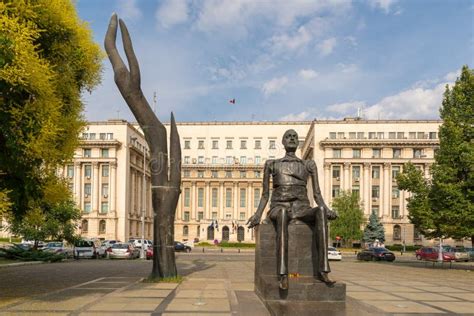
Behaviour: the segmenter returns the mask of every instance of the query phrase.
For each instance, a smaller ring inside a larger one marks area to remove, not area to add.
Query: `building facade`
[[[435,150],[439,146],[438,128],[442,121],[428,120],[372,120],[346,119],[329,121],[277,122],[206,122],[178,123],[182,149],[182,190],[176,211],[175,240],[188,241],[197,240],[210,242],[224,240],[250,242],[254,241],[253,231],[245,226],[246,220],[256,211],[262,192],[263,167],[266,160],[282,157],[285,152],[281,142],[282,135],[288,129],[295,129],[301,138],[297,155],[305,159],[314,159],[317,166],[320,185],[326,203],[330,205],[335,197],[343,190],[357,192],[362,202],[365,218],[375,211],[385,228],[386,243],[428,244],[409,222],[406,204],[407,192],[398,190],[395,179],[396,174],[402,171],[403,164],[410,161],[429,176]],[[124,240],[141,236],[143,225],[145,238],[152,239],[152,216],[150,180],[147,157],[147,144],[139,127],[124,120],[110,120],[103,122],[90,122],[82,133],[82,140],[72,162],[60,171],[68,179],[70,188],[82,213],[82,218],[79,228],[82,236]]]

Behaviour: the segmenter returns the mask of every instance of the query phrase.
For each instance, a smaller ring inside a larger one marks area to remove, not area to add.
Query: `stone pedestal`
[[[338,282],[331,287],[313,277],[317,274],[317,254],[313,236],[313,228],[302,222],[290,224],[288,228],[288,255],[289,289],[283,292],[279,287],[277,264],[276,232],[273,224],[262,224],[256,227],[256,237],[255,278],[255,292],[265,304],[272,315],[345,315],[345,304],[346,288],[345,284]]]

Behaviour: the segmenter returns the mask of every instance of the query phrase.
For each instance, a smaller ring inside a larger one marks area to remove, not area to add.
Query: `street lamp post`
[[[406,251],[406,225],[404,225],[403,228],[403,253],[407,252]]]
[[[142,190],[142,210],[141,223],[142,221],[141,230],[141,245],[140,258],[145,258],[145,225],[146,203],[146,152],[146,148],[147,147],[143,146],[143,169]]]
[[[439,262],[443,262],[442,247],[442,239],[440,236],[439,241],[439,245],[438,260]]]

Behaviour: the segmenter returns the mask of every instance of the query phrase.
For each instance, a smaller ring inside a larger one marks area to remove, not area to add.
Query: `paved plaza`
[[[86,260],[49,264],[0,268],[3,281],[0,285],[0,315],[190,315],[269,315],[265,308],[253,292],[253,279],[254,257],[252,253],[241,253],[203,254],[178,254],[177,260],[180,273],[185,276],[182,284],[164,283],[144,283],[140,281],[151,272],[151,261],[130,261]],[[347,284],[347,302],[345,315],[474,315],[474,272],[462,270],[450,270],[415,267],[395,263],[361,262],[348,258],[341,262],[332,262],[333,278]]]

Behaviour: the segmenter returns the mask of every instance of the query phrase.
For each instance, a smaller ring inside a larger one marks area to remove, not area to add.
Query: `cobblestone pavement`
[[[155,284],[139,282],[151,272],[151,261],[139,261],[83,260],[75,262],[4,268],[0,269],[0,315],[182,315],[269,315],[253,292],[253,281],[254,255],[250,254],[177,254],[178,270],[186,279],[180,284]],[[397,264],[373,262],[359,262],[352,260],[331,263],[333,279],[347,284],[347,305],[345,315],[453,315],[457,314],[474,315],[474,272],[459,270],[450,270],[419,268]]]

